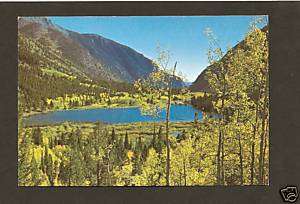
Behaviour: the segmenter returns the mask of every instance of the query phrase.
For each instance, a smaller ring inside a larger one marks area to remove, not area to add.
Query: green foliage
[[[29,113],[33,111],[40,111],[51,110],[55,108],[59,109],[76,107],[100,103],[101,99],[99,96],[102,93],[124,91],[134,93],[133,86],[124,82],[113,82],[109,83],[101,79],[90,79],[82,71],[81,67],[75,64],[68,59],[64,58],[60,52],[55,47],[51,46],[47,40],[35,40],[24,36],[23,34],[19,33],[18,38],[19,57],[18,60],[18,82],[19,92],[23,95],[18,99],[22,105],[25,112]],[[67,100],[69,95],[74,95],[84,96],[79,99],[73,100]],[[62,96],[62,100],[58,103],[55,101]],[[129,100],[129,102],[132,106],[135,103]]]
[[[210,62],[215,67],[209,71],[207,76],[210,86],[213,91],[211,94],[212,99],[213,109],[220,116],[217,122],[218,135],[217,166],[217,171],[216,178],[218,184],[226,184],[230,185],[237,184],[263,184],[267,183],[267,177],[268,167],[265,162],[267,157],[266,152],[266,142],[268,135],[267,129],[268,119],[268,106],[269,102],[268,93],[268,48],[267,33],[259,29],[253,24],[243,43],[233,49],[229,49],[225,56],[219,47],[210,50],[208,54]],[[212,44],[216,44],[215,39],[210,32],[210,37]],[[254,172],[259,172],[257,177]],[[250,175],[246,174],[250,171]]]
[[[141,173],[136,175],[134,178],[134,182],[136,186],[156,186],[165,185],[165,158],[161,158],[162,156],[157,153],[152,147],[149,151],[147,158],[142,167]]]
[[[77,73],[75,79],[71,61],[60,61],[60,56],[46,39],[38,42],[20,36],[19,68],[21,73],[19,87],[18,98],[21,102],[18,107],[19,112],[18,153],[18,181],[20,186],[156,186],[235,185],[268,184],[269,174],[269,124],[268,33],[259,29],[253,24],[242,44],[230,50],[224,55],[211,31],[207,32],[212,45],[207,56],[214,67],[207,75],[212,92],[191,95],[172,88],[172,78],[167,70],[169,58],[168,51],[161,51],[156,64],[157,69],[146,79],[138,80],[135,84],[136,92],[106,92],[97,84],[85,79],[84,73]],[[22,120],[24,112],[35,110],[65,109],[95,104],[102,105],[139,105],[145,114],[156,116],[162,108],[168,107],[171,102],[181,102],[189,99],[204,112],[201,121],[196,114],[194,121],[173,123],[169,121],[150,123],[117,124],[113,125],[98,123],[65,123],[51,126],[33,127],[23,127]],[[49,54],[43,47],[46,43],[49,47]],[[207,111],[214,117],[205,117]]]
[[[32,144],[31,139],[29,135],[29,131],[24,131],[24,134],[19,134],[18,147],[18,176],[19,186],[26,186],[31,185],[31,178],[30,171],[27,171],[31,168],[32,150]]]
[[[33,130],[33,141],[35,145],[42,145],[42,140],[41,131],[39,127]]]

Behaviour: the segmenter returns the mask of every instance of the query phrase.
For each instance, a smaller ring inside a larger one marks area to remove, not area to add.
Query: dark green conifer
[[[130,146],[128,136],[128,132],[126,131],[125,135],[124,144],[124,148],[125,150],[129,150],[130,148]]]

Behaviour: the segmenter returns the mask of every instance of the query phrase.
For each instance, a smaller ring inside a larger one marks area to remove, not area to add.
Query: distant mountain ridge
[[[211,91],[209,85],[209,83],[206,78],[207,73],[209,70],[216,69],[216,67],[212,65],[210,65],[204,69],[198,76],[196,80],[190,85],[189,89],[194,92],[199,92],[197,91],[204,92],[209,92]],[[243,40],[240,42],[232,48],[233,50],[233,51],[238,49],[239,48],[243,48],[244,46],[244,40]],[[266,26],[261,29],[263,32],[267,32],[268,28],[268,26]],[[226,53],[221,60],[224,61],[225,61],[227,57],[227,53]]]
[[[154,69],[154,66],[151,60],[129,47],[95,34],[82,34],[65,29],[55,24],[49,19],[45,17],[19,17],[18,24],[19,32],[27,37],[38,40],[42,39],[47,43],[60,51],[64,57],[76,64],[80,72],[82,72],[92,79],[98,79],[110,81],[117,81],[130,83],[139,78],[148,76]]]

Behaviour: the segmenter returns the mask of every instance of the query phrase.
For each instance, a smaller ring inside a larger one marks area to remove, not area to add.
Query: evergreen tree
[[[49,109],[53,109],[54,107],[53,101],[51,100],[49,105]]]
[[[41,176],[39,167],[34,155],[34,153],[33,151],[31,162],[31,173],[32,181],[34,186],[38,186],[40,184],[41,180]]]
[[[157,186],[166,185],[165,178],[165,170],[164,172],[165,165],[159,157],[159,156],[153,148],[149,148],[149,153],[142,167],[141,172],[141,173],[134,176],[134,181],[135,185],[142,186]]]
[[[113,126],[112,130],[110,142],[110,144],[113,144],[116,140],[116,136],[115,129]]]
[[[195,112],[194,117],[194,124],[197,125],[198,123],[198,112]]]
[[[31,138],[27,136],[28,132],[26,130],[25,133],[21,141],[19,141],[18,150],[18,182],[19,186],[27,186],[31,184],[31,176],[30,171],[27,170],[30,169],[31,165],[32,152],[31,151],[32,147],[31,142]]]
[[[54,145],[52,137],[50,137],[49,140],[49,148],[52,149],[53,149]]]
[[[125,135],[124,144],[124,148],[125,150],[129,150],[130,148],[130,146],[128,136],[128,132],[126,131]]]
[[[33,141],[35,145],[42,145],[42,139],[41,130],[38,126],[37,128],[33,129]]]
[[[59,167],[59,172],[58,177],[60,181],[61,181],[63,185],[65,185],[69,186],[70,178],[71,178],[70,171],[71,166],[70,165],[70,161],[68,161],[64,159],[63,159],[60,164]]]
[[[51,154],[47,154],[49,155],[45,157],[47,158],[46,162],[47,160],[46,167],[46,173],[47,175],[51,186],[54,186],[54,175],[53,160]]]
[[[155,149],[157,145],[156,136],[157,135],[153,134],[151,143],[151,147]]]

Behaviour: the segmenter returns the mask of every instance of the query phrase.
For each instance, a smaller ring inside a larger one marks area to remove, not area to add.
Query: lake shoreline
[[[60,124],[65,122],[69,122],[94,123],[99,122],[105,124],[122,124],[140,122],[161,122],[165,120],[166,114],[166,110],[162,109],[157,116],[149,115],[142,112],[138,106],[122,106],[104,107],[98,108],[94,106],[90,106],[89,108],[81,108],[65,110],[52,110],[50,111],[37,113],[33,115],[29,115],[22,117],[22,122],[26,127],[33,126],[47,125],[56,124]],[[171,109],[172,109],[170,117],[170,120],[174,122],[190,122],[195,119],[196,111],[198,114],[198,119],[202,120],[202,112],[194,108],[190,105],[186,104],[172,104]]]
[[[150,126],[154,124],[158,126],[165,126],[165,121],[158,121],[160,122],[154,121],[137,122],[127,123],[117,123],[119,124],[106,123],[99,121],[94,122],[80,121],[76,122],[72,121],[68,121],[61,123],[43,124],[35,125],[23,126],[23,128],[34,128],[38,127],[42,128],[49,127],[55,127],[65,125],[77,125],[81,126],[88,125],[94,125],[99,124],[103,126],[111,127],[115,127],[134,126],[138,127],[141,126],[148,125]],[[190,125],[194,124],[194,121],[174,121],[169,123],[172,125],[178,125],[180,124],[185,125]],[[202,121],[198,121],[199,125],[201,122]]]
[[[22,117],[26,118],[33,115],[50,113],[56,111],[61,111],[78,110],[82,110],[97,109],[104,108],[102,109],[109,108],[129,108],[140,107],[137,105],[128,105],[116,104],[108,105],[92,104],[92,105],[76,107],[72,108],[60,108],[52,110],[36,111],[34,111],[23,113]],[[179,105],[192,105],[189,103],[179,102],[177,101],[172,101],[172,104]]]
[[[109,108],[125,108],[136,107],[140,107],[136,105],[132,106],[128,105],[125,106],[121,105],[109,105],[111,106],[103,105],[95,105],[95,104],[93,105],[83,106],[79,107],[69,108],[65,109],[63,108],[51,110],[37,111],[32,111],[28,113],[23,113],[23,116],[21,117],[26,118],[34,115],[41,114],[45,114],[57,111],[63,111],[80,110],[84,110],[97,109],[104,108],[102,109]]]

